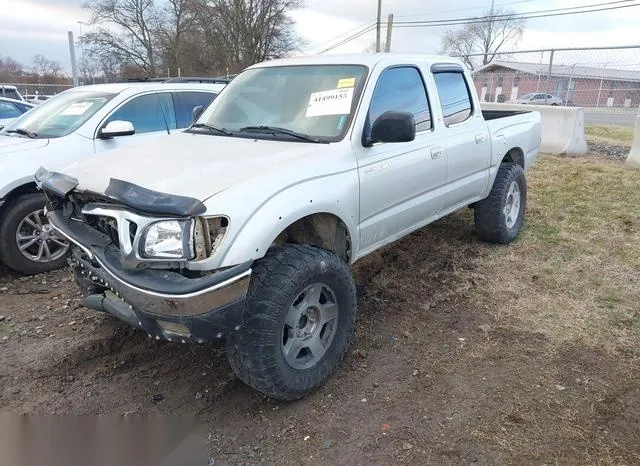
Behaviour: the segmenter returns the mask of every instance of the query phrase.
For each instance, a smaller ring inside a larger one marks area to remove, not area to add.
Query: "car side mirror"
[[[192,123],[197,121],[198,119],[202,114],[204,110],[204,107],[202,106],[197,106],[193,108],[192,113]]]
[[[374,122],[371,128],[370,135],[364,142],[365,147],[369,147],[377,142],[390,143],[410,142],[414,140],[416,131],[415,117],[412,113],[406,112],[388,111],[379,116]]]
[[[132,123],[128,121],[120,120],[115,120],[106,124],[100,131],[100,137],[106,139],[122,136],[127,136],[135,134],[135,129]]]

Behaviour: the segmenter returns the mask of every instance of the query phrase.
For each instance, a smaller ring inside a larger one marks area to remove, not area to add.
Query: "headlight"
[[[143,256],[154,259],[191,259],[193,255],[191,244],[193,225],[193,220],[184,221],[171,220],[169,221],[159,221],[148,226],[144,236],[142,250]]]

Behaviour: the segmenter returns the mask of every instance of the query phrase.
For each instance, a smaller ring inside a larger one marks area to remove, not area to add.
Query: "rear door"
[[[488,181],[491,158],[491,146],[488,127],[482,116],[481,110],[474,98],[463,69],[457,65],[433,65],[432,70],[442,114],[442,134],[446,135],[447,167],[447,181],[444,202],[444,210],[451,211],[474,201],[485,192]]]
[[[170,131],[177,129],[176,118],[171,92],[152,92],[135,96],[124,102],[105,119],[96,130],[95,144],[96,152],[125,147],[147,140],[168,135]],[[135,130],[135,135],[115,137],[108,139],[102,139],[99,135],[99,130],[110,122],[117,120],[131,121]]]
[[[441,210],[443,187],[446,180],[446,153],[441,141],[433,130],[432,115],[423,75],[417,67],[408,65],[389,67],[381,72],[372,97],[363,131],[366,135],[377,117],[388,111],[413,112],[416,123],[416,136],[414,141],[405,143],[377,143],[370,147],[364,147],[361,140],[355,143],[360,181],[360,217],[361,247],[364,253],[396,238],[426,222]]]

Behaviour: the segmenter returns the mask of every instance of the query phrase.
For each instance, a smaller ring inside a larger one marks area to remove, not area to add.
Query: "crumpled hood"
[[[31,139],[24,137],[16,136],[0,135],[0,157],[5,154],[10,154],[16,152],[41,148],[47,146],[49,142],[49,139]]]
[[[161,138],[126,148],[106,152],[82,161],[74,163],[57,171],[73,177],[79,181],[78,190],[104,193],[112,178],[129,182],[154,191],[194,198],[202,201],[230,187],[261,175],[287,167],[294,161],[306,163],[309,159],[322,156],[330,148],[328,144],[303,143],[292,141],[270,141],[187,133],[178,133],[166,138]]]

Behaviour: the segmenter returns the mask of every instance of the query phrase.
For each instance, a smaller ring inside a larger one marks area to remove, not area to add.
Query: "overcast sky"
[[[81,8],[82,0],[0,0],[0,55],[12,57],[30,67],[33,54],[41,53],[61,63],[64,69],[70,70],[67,31],[72,30],[77,37],[80,33],[80,21],[88,21],[87,12]],[[636,45],[640,42],[637,26],[640,22],[640,6],[611,11],[529,20],[524,36],[518,46],[520,50],[556,47]],[[307,42],[303,53],[315,53],[335,43],[335,37],[346,33],[361,25],[375,21],[377,0],[306,0],[306,7],[292,12],[298,32]],[[490,7],[490,0],[451,0],[444,2],[425,0],[383,0],[383,18],[393,12],[397,21],[442,19],[480,15]],[[438,53],[443,28],[394,29],[392,51],[399,52]],[[561,3],[556,0],[495,0],[497,7],[523,12],[559,8]],[[375,31],[337,49],[333,52],[361,52],[375,41]],[[562,7],[576,6],[603,3],[607,0],[561,0]],[[640,51],[635,52],[636,62],[640,62]],[[608,60],[607,53],[602,53],[602,61]],[[593,62],[593,54],[587,59]],[[82,26],[85,33],[88,26]]]

